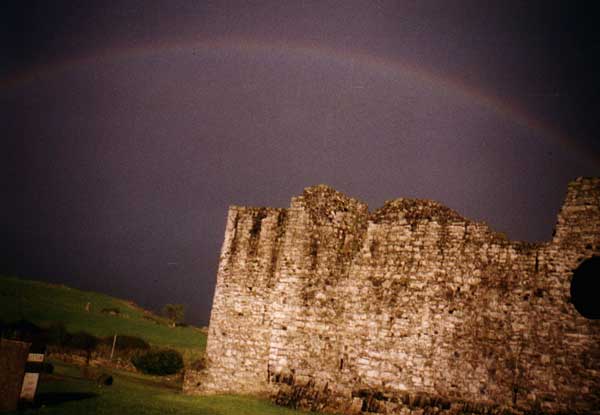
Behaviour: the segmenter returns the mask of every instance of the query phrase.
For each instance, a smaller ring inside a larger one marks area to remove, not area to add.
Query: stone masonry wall
[[[570,412],[600,410],[600,321],[583,318],[570,303],[570,278],[579,264],[600,252],[600,179],[580,178],[570,184],[551,242],[536,244],[510,241],[481,223],[472,222],[444,206],[427,200],[396,199],[370,214],[366,205],[325,186],[308,187],[287,209],[230,207],[220,262],[207,347],[208,367],[203,373],[187,373],[184,388],[190,393],[259,393],[273,395],[278,403],[324,411],[352,413],[434,413],[523,411]]]

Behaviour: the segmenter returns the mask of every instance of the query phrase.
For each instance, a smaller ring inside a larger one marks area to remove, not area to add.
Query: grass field
[[[150,314],[132,303],[106,295],[35,281],[0,276],[0,320],[8,322],[24,319],[42,326],[47,326],[55,322],[63,322],[69,332],[84,331],[99,337],[111,336],[116,333],[141,337],[154,346],[174,348],[182,352],[188,361],[202,355],[206,342],[206,335],[196,327],[169,327],[166,319]],[[119,308],[119,315],[112,315],[102,312],[102,309]],[[91,305],[90,311],[86,313],[85,308],[88,301]]]
[[[276,406],[267,400],[246,396],[190,396],[182,394],[180,381],[106,368],[87,369],[111,374],[114,379],[113,385],[100,387],[95,381],[83,375],[83,368],[54,360],[54,374],[44,374],[41,378],[34,407],[9,414],[54,415],[92,414],[97,415],[121,414],[134,415],[192,414],[197,415],[297,415],[306,413]],[[148,320],[148,313],[130,302],[94,292],[89,292],[40,282],[0,276],[0,318],[4,323],[24,319],[46,327],[55,322],[63,322],[69,332],[84,331],[99,337],[110,336],[115,333],[139,336],[156,346],[179,349],[188,361],[203,354],[206,341],[206,335],[195,327],[169,327],[167,320],[153,315]],[[109,315],[101,309],[120,309],[119,315]],[[92,307],[89,312],[84,309],[88,301]]]
[[[202,415],[297,415],[306,413],[276,406],[268,401],[246,396],[185,396],[170,385],[161,384],[156,378],[112,370],[107,372],[113,376],[114,382],[112,386],[99,387],[95,382],[83,378],[78,367],[55,362],[55,374],[41,378],[38,393],[38,408],[23,411],[18,414],[45,415],[68,415],[79,414],[114,415],[118,414],[137,415],[187,414]]]

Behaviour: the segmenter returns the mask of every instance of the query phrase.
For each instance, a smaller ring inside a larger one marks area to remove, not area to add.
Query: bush
[[[85,351],[86,355],[86,365],[89,365],[91,357],[92,352],[100,342],[100,339],[86,332],[82,331],[81,332],[77,332],[69,336],[68,344],[67,345],[68,347]]]
[[[117,339],[115,347],[119,350],[135,350],[137,349],[146,350],[150,349],[150,345],[143,339],[139,337],[134,336],[122,335],[117,335]]]
[[[97,346],[99,342],[98,338],[84,331],[74,333],[69,336],[67,346],[76,349],[87,351],[91,351]]]
[[[70,336],[63,322],[57,322],[59,323],[54,323],[47,329],[46,334],[47,343],[51,345],[58,346],[63,347],[61,346],[66,346],[69,342],[69,338]]]
[[[41,343],[43,339],[44,334],[44,330],[38,326],[31,322],[26,320],[19,320],[14,322],[10,323],[4,325],[3,331],[6,338],[34,343]]]
[[[183,304],[166,304],[163,308],[163,313],[169,320],[172,326],[174,327],[179,323],[183,323],[185,313],[185,309]]]
[[[121,351],[144,350],[149,350],[150,346],[145,340],[139,337],[134,336],[124,335],[118,334],[115,346],[115,349]],[[113,336],[109,336],[102,339],[102,343],[112,348]]]
[[[146,374],[159,375],[167,375],[176,373],[183,368],[183,360],[182,356],[178,351],[170,349],[160,349],[158,350],[151,350],[137,355],[132,358],[131,361],[136,368]]]

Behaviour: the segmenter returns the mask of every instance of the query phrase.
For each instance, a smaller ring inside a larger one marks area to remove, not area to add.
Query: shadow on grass
[[[37,395],[36,399],[35,406],[47,406],[58,405],[66,402],[77,401],[93,398],[97,398],[98,394],[85,392],[50,392],[48,393],[41,393]]]

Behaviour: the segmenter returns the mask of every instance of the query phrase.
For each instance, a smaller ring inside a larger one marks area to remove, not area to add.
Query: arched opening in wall
[[[583,316],[589,319],[600,319],[600,304],[598,292],[596,287],[600,281],[600,257],[595,256],[582,262],[574,272],[570,287],[571,300],[577,311]]]

